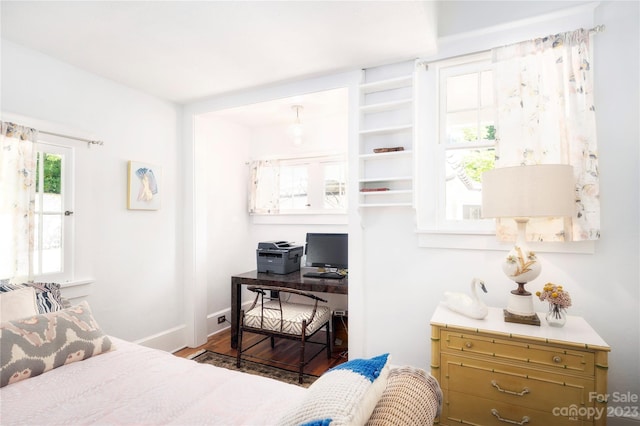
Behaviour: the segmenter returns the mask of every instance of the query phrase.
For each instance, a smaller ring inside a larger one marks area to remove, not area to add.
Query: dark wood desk
[[[307,278],[302,275],[311,269],[304,269],[283,275],[268,273],[259,273],[255,270],[237,275],[231,276],[231,348],[237,348],[238,330],[239,319],[241,307],[241,291],[243,285],[257,285],[267,287],[285,287],[308,291],[338,294],[348,294],[348,277],[338,280],[332,279]]]

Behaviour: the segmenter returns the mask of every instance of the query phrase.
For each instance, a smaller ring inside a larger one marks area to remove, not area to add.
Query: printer
[[[268,241],[264,242],[259,242],[256,252],[257,260],[257,268],[258,272],[264,272],[278,274],[286,274],[300,270],[300,261],[303,254],[303,246],[299,245],[293,245],[286,241]]]

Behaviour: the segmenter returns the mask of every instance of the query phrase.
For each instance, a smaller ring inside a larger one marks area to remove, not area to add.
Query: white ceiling
[[[433,2],[417,1],[75,1],[2,1],[0,5],[2,38],[38,51],[90,72],[171,101],[184,103],[212,96],[283,81],[386,64],[432,54],[435,49],[435,7]]]
[[[278,99],[214,111],[198,116],[202,118],[217,118],[250,128],[279,125],[289,126],[296,120],[296,110],[292,107],[297,106],[302,107],[298,112],[301,123],[305,123],[330,116],[348,116],[348,92],[346,88],[335,89]]]

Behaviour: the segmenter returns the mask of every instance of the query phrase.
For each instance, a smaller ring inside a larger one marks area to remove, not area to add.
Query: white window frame
[[[34,147],[38,153],[43,152],[61,155],[62,159],[61,191],[62,197],[62,205],[61,209],[62,219],[62,240],[61,244],[62,254],[62,271],[53,273],[40,273],[41,269],[40,265],[33,265],[33,272],[34,280],[41,281],[59,282],[61,283],[74,281],[74,243],[75,239],[73,214],[65,215],[65,211],[74,212],[75,174],[75,148],[70,146],[52,142],[53,137],[50,138],[46,135],[41,135]],[[39,203],[41,207],[40,211],[35,212],[35,215],[48,214],[42,211],[43,205]],[[37,234],[41,240],[42,236],[42,229],[39,229]],[[36,221],[40,227],[43,225],[43,220]],[[40,251],[42,246],[41,241],[36,245]],[[41,261],[42,259],[42,253],[36,257]],[[36,193],[36,198],[40,195]],[[42,184],[38,187],[43,188]],[[40,177],[42,180],[42,173]]]
[[[348,179],[348,164],[345,153],[323,153],[321,154],[310,154],[297,157],[279,158],[268,158],[278,162],[280,167],[293,166],[307,164],[308,170],[307,207],[302,209],[282,209],[276,214],[256,213],[252,214],[252,220],[254,224],[347,224],[348,205],[343,209],[324,208],[324,180],[323,165],[330,163],[343,163],[346,170],[344,178]],[[347,181],[344,188],[349,186]]]
[[[493,220],[486,219],[454,221],[446,219],[445,169],[444,165],[447,146],[444,141],[445,135],[444,123],[446,118],[442,112],[441,106],[444,98],[444,88],[447,77],[472,72],[490,67],[490,54],[478,54],[453,60],[430,64],[427,71],[417,72],[416,85],[417,103],[416,110],[418,127],[417,131],[417,141],[420,146],[417,164],[420,191],[417,195],[418,217],[418,227],[420,231],[441,234],[475,234],[486,235],[495,233],[495,224]],[[494,144],[472,143],[456,145],[456,148],[480,148]]]

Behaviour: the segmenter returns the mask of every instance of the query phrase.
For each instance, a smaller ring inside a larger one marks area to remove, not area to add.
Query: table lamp
[[[540,325],[540,320],[533,308],[533,299],[531,293],[525,290],[525,284],[537,278],[541,271],[541,264],[536,254],[528,249],[526,243],[526,227],[530,217],[562,217],[573,216],[575,209],[575,190],[572,165],[547,164],[542,165],[517,166],[493,169],[482,174],[482,216],[486,218],[513,218],[517,224],[517,235],[514,248],[510,251],[502,265],[503,270],[508,277],[517,283],[518,287],[509,294],[508,304],[504,312],[504,321],[536,325]]]

